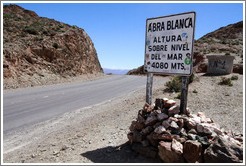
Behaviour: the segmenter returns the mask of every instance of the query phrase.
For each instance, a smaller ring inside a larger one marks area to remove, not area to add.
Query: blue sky
[[[91,38],[97,51],[99,60],[103,68],[122,69],[130,69],[140,67],[144,62],[145,32],[146,20],[147,18],[163,16],[192,11],[196,11],[196,16],[195,39],[198,39],[204,35],[226,25],[232,24],[243,20],[243,3],[183,3],[15,3],[24,8],[30,10],[35,11],[39,16],[54,19],[58,21],[83,28]]]

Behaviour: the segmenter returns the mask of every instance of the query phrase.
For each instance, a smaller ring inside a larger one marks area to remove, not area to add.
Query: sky
[[[97,51],[98,57],[102,67],[104,68],[119,69],[131,69],[136,68],[144,64],[145,40],[146,18],[158,17],[192,11],[196,11],[196,16],[195,39],[197,40],[208,33],[230,24],[236,23],[243,20],[243,3],[237,3],[233,2],[229,3],[190,3],[186,2],[178,3],[168,3],[164,1],[161,3],[154,3],[150,1],[149,3],[84,3],[82,0],[81,3],[36,3],[31,3],[27,1],[29,3],[10,3],[12,4],[16,4],[26,9],[34,11],[41,17],[47,17],[67,24],[74,25],[84,29],[85,31],[91,38]]]

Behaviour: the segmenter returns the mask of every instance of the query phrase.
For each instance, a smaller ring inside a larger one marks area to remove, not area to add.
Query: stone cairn
[[[159,158],[164,162],[170,163],[177,162],[199,163],[203,162],[208,163],[243,162],[243,138],[242,134],[235,134],[231,132],[228,132],[218,127],[211,118],[207,118],[204,113],[200,112],[196,115],[192,114],[188,108],[186,110],[186,114],[180,114],[180,108],[175,101],[165,98],[156,100],[154,105],[145,104],[143,109],[139,110],[137,119],[133,121],[130,127],[130,131],[127,136],[133,150],[148,157]]]

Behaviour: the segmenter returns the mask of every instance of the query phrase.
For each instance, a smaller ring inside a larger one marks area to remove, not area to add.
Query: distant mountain
[[[104,73],[107,74],[119,75],[123,75],[128,74],[126,73],[130,70],[128,69],[115,69],[103,68]]]

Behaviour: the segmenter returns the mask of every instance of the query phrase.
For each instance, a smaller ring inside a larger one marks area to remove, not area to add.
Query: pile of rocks
[[[211,162],[215,163],[222,162],[243,162],[243,139],[242,134],[235,135],[234,133],[225,131],[216,125],[211,118],[206,117],[204,113],[200,112],[196,115],[192,114],[188,108],[186,110],[186,114],[181,114],[179,107],[174,100],[165,99],[156,99],[155,104],[153,105],[145,104],[143,109],[139,110],[137,119],[133,121],[130,127],[130,131],[127,136],[132,147],[132,149],[145,156],[155,158],[159,158],[166,162],[204,162],[208,163]]]

